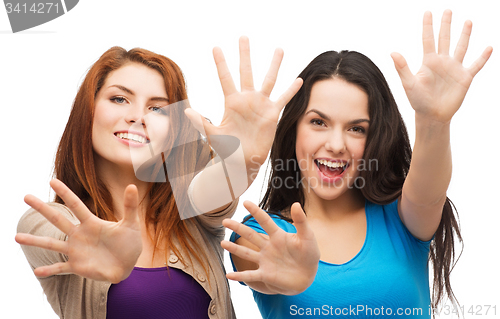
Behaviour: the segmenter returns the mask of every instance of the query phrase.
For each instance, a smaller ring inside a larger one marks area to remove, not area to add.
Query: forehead
[[[104,84],[104,89],[114,85],[118,85],[123,86],[131,90],[135,93],[150,96],[167,96],[164,79],[162,75],[156,70],[139,63],[129,63],[109,73]]]
[[[308,105],[306,112],[310,110],[315,109],[333,118],[369,118],[368,105],[368,96],[363,90],[356,85],[339,78],[331,78],[333,79],[322,80],[315,83],[312,88]]]

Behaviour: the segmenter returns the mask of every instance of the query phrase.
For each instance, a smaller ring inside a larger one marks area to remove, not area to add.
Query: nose
[[[130,124],[139,124],[144,126],[145,124],[145,120],[144,118],[145,114],[142,108],[138,106],[132,105],[131,104],[125,117],[125,121]]]
[[[334,153],[335,154],[344,154],[346,151],[346,145],[345,136],[344,132],[338,131],[333,131],[331,132],[330,132],[327,138],[325,145],[325,149]]]

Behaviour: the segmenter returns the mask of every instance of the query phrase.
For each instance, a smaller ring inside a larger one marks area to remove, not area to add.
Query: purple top
[[[208,309],[211,298],[199,283],[189,275],[178,269],[170,267],[152,268],[143,268],[135,267],[128,278],[117,284],[112,284],[108,292],[107,311],[107,319],[117,319],[146,318],[150,319],[161,318],[185,318],[196,319],[201,318],[208,319]]]

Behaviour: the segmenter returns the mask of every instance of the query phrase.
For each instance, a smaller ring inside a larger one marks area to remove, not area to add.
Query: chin
[[[335,188],[332,191],[331,187],[330,189],[326,189],[322,188],[324,189],[310,189],[309,192],[314,192],[316,196],[324,200],[329,201],[337,199],[346,193],[347,189],[343,189]]]
[[[307,193],[314,193],[318,197],[324,200],[330,201],[331,200],[335,200],[347,194],[351,194],[353,192],[360,191],[352,181],[356,178],[345,176],[349,178],[344,178],[334,183],[319,185],[315,187],[307,187],[303,189],[307,197]]]

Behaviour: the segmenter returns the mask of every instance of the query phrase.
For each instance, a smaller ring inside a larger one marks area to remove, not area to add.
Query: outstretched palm
[[[125,203],[123,219],[118,222],[111,222],[100,219],[91,213],[85,205],[68,187],[58,180],[52,180],[51,185],[54,190],[64,201],[66,205],[79,220],[81,224],[75,225],[59,212],[53,208],[32,195],[26,195],[25,202],[44,216],[49,221],[68,236],[66,241],[20,233],[16,235],[16,240],[19,244],[34,246],[55,251],[64,254],[68,257],[68,261],[40,267],[35,270],[35,276],[44,277],[60,274],[71,273],[90,279],[117,283],[128,277],[137,261],[142,249],[141,233],[138,215],[138,195],[136,187],[129,185],[125,191],[124,199]]]
[[[299,89],[302,84],[302,79],[296,79],[290,87],[280,96],[276,102],[271,101],[269,97],[274,87],[281,62],[283,57],[283,52],[280,48],[276,50],[269,70],[266,76],[260,91],[256,91],[254,87],[250,55],[249,38],[241,37],[239,42],[240,56],[240,76],[241,92],[237,91],[222,52],[220,48],[214,48],[213,53],[225,99],[225,111],[221,124],[217,127],[204,120],[203,129],[210,139],[210,135],[229,135],[237,137],[241,142],[247,165],[251,163],[257,163],[261,165],[265,160],[273,142],[279,115],[285,105]],[[192,109],[188,109],[186,113],[194,123],[200,119]]]
[[[307,224],[306,216],[298,203],[292,204],[291,213],[297,233],[288,233],[278,227],[268,214],[247,200],[244,204],[247,209],[266,232],[268,236],[259,234],[247,226],[230,219],[224,220],[223,225],[237,233],[257,247],[258,251],[227,241],[222,241],[222,247],[235,255],[258,265],[258,269],[226,274],[228,279],[250,283],[257,283],[252,288],[266,294],[283,294],[288,295],[297,294],[303,291],[313,283],[316,274],[320,257],[319,249],[314,234]]]
[[[438,44],[438,49],[436,53],[431,12],[425,12],[423,26],[423,46],[424,52],[423,63],[419,71],[414,76],[410,71],[406,61],[399,53],[393,53],[392,57],[409,100],[417,115],[443,123],[448,123],[461,105],[474,77],[483,67],[492,53],[492,48],[488,47],[476,61],[469,68],[465,68],[462,64],[466,53],[472,28],[472,22],[466,21],[453,57],[449,55],[450,41],[451,11],[447,10],[443,14]]]

